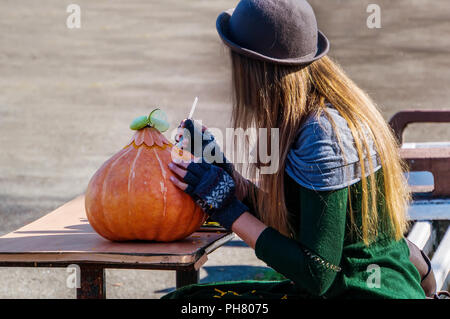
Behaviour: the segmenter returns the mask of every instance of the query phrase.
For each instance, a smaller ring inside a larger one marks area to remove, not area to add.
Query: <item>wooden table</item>
[[[0,238],[0,266],[9,267],[66,267],[73,264],[78,266],[80,271],[80,285],[77,289],[77,298],[105,298],[105,268],[145,269],[176,270],[176,287],[199,282],[199,268],[207,261],[207,255],[228,241],[232,239],[234,235],[221,229],[203,228],[183,240],[171,243],[141,242],[112,242],[102,238],[91,227],[87,220],[84,205],[84,196],[80,196],[41,218],[27,225]]]

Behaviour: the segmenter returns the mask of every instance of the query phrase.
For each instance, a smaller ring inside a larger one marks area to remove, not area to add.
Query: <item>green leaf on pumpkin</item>
[[[156,109],[152,111],[148,117],[149,119],[149,125],[159,130],[161,133],[167,131],[169,127],[169,123],[167,119],[167,115],[160,109]]]
[[[136,118],[135,118],[130,125],[130,129],[135,130],[139,130],[145,127],[149,124],[149,118],[146,116],[140,116]]]

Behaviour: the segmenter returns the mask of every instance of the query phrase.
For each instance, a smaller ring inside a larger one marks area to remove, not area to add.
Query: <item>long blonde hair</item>
[[[367,244],[376,239],[380,214],[377,208],[377,196],[384,196],[387,214],[384,218],[392,225],[393,237],[398,240],[403,236],[407,226],[406,210],[410,196],[403,172],[405,168],[399,156],[398,145],[390,128],[385,121],[374,103],[344,72],[336,63],[326,56],[307,66],[292,66],[278,65],[248,58],[231,51],[233,95],[233,104],[232,125],[236,128],[279,128],[279,168],[276,174],[258,174],[259,163],[249,165],[243,174],[254,180],[258,180],[259,191],[253,192],[247,186],[260,219],[266,224],[289,236],[294,232],[285,203],[284,194],[284,173],[286,156],[291,147],[306,116],[326,112],[326,102],[330,102],[347,122],[352,133],[360,161],[362,189],[361,228],[358,232],[361,239]],[[370,172],[366,172],[365,154],[370,154],[369,147],[370,139],[374,144],[384,172],[384,189],[378,191],[374,174],[372,161],[368,160]],[[354,213],[350,208],[350,222],[356,227]],[[338,136],[338,129],[334,128]]]

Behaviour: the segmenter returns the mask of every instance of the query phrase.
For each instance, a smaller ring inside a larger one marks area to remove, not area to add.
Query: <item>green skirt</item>
[[[304,293],[300,292],[293,282],[291,280],[271,281],[265,281],[246,280],[242,281],[221,282],[202,284],[194,284],[180,288],[163,296],[161,299],[214,299],[218,298],[237,299],[298,299],[312,298]]]

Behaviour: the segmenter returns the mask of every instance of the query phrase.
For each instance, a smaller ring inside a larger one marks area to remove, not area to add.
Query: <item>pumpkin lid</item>
[[[156,128],[150,127],[146,127],[136,131],[136,132],[128,144],[129,145],[134,142],[135,146],[140,146],[144,143],[145,145],[150,147],[154,145],[155,144],[158,146],[162,147],[165,145],[171,145],[171,143],[167,140],[165,136],[159,132]]]

